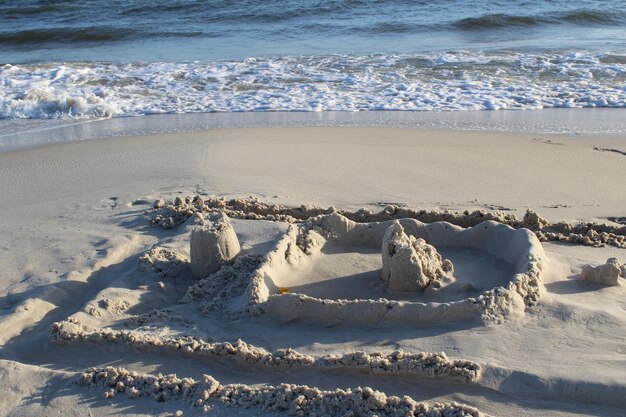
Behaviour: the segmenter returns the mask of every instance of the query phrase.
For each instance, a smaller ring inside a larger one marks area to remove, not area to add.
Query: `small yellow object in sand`
[[[280,294],[284,294],[289,292],[289,288],[285,287],[280,287],[279,290]]]

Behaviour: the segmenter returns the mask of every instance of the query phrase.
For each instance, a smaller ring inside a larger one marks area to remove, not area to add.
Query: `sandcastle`
[[[377,326],[387,322],[397,322],[420,326],[457,323],[462,321],[501,322],[507,318],[522,315],[527,307],[536,304],[544,289],[541,277],[545,255],[537,237],[528,229],[518,229],[493,221],[487,221],[466,229],[446,222],[425,223],[409,218],[376,222],[355,222],[336,212],[312,217],[301,223],[291,225],[270,251],[260,258],[243,257],[241,262],[231,266],[240,250],[238,239],[227,216],[222,212],[208,220],[198,213],[190,237],[192,274],[201,281],[190,288],[181,302],[185,303],[198,301],[204,313],[224,305],[222,298],[236,296],[245,287],[242,303],[237,304],[244,315],[267,315],[281,322],[296,320],[323,326],[342,324]],[[331,252],[335,254],[347,251],[365,255],[365,271],[358,276],[343,276],[343,292],[340,297],[335,294],[340,290],[330,276],[323,284],[306,276],[325,264]],[[445,249],[449,253],[464,252],[466,268],[457,274],[451,260],[443,257],[438,251]],[[490,280],[484,277],[485,271],[467,273],[467,264],[495,265]],[[374,282],[368,281],[373,274],[377,277]],[[218,302],[213,302],[207,299],[218,297]],[[490,287],[482,281],[495,283]]]
[[[298,226],[292,225],[284,236],[254,272],[247,290],[248,312],[252,314],[267,314],[282,322],[297,320],[324,326],[343,324],[374,326],[387,322],[398,322],[416,325],[442,324],[473,320],[498,322],[506,318],[523,314],[526,307],[536,304],[544,289],[541,277],[545,256],[542,246],[533,233],[525,229],[516,229],[490,221],[466,229],[443,222],[425,224],[413,219],[367,223],[356,223],[337,213],[315,217]],[[511,265],[512,271],[505,284],[484,292],[478,296],[453,301],[436,303],[380,298],[375,299],[353,298],[338,299],[322,298],[285,291],[282,284],[284,278],[307,266],[329,244],[338,245],[381,248],[388,251],[389,245],[402,245],[408,256],[383,254],[382,274],[392,291],[397,289],[417,291],[452,269],[451,262],[443,260],[431,246],[482,251],[497,260]],[[416,246],[430,255],[421,259]]]
[[[356,222],[336,212],[323,213],[274,229],[278,231],[261,251],[252,251],[245,231],[239,231],[245,244],[243,252],[235,230],[243,224],[230,221],[226,214],[195,211],[188,217],[183,231],[160,242],[139,258],[138,269],[174,285],[187,282],[187,292],[182,296],[157,288],[154,298],[160,304],[166,294],[171,304],[166,308],[131,317],[132,303],[117,309],[109,303],[88,306],[84,311],[53,325],[51,337],[56,344],[116,344],[125,349],[186,356],[190,358],[233,361],[234,365],[259,368],[283,368],[323,374],[333,372],[364,372],[392,377],[450,379],[475,385],[481,379],[482,364],[466,359],[451,359],[443,352],[369,351],[343,351],[333,354],[308,354],[287,347],[271,351],[239,340],[235,342],[207,340],[197,333],[195,314],[187,315],[191,302],[199,313],[226,320],[257,320],[256,316],[263,315],[279,322],[297,321],[320,326],[344,324],[372,327],[396,323],[418,326],[443,325],[471,321],[481,324],[499,322],[523,314],[526,308],[537,303],[543,291],[542,274],[545,253],[535,234],[527,229],[518,229],[493,221],[486,221],[466,228],[446,222],[425,223],[411,218]],[[108,400],[119,394],[132,398],[152,395],[157,401],[180,400],[203,406],[220,403],[236,405],[278,406],[265,398],[282,398],[296,386],[263,386],[257,395],[246,385],[222,386],[208,375],[202,381],[136,374],[122,369],[111,369],[89,370],[78,380],[81,384],[103,386]],[[312,398],[312,404],[297,409],[305,412],[322,410],[332,415],[344,415],[343,410],[363,405],[364,415],[441,415],[440,409],[412,402],[405,404],[393,397],[372,405],[370,388],[363,388],[363,401],[348,390],[329,391]],[[479,415],[477,410],[461,404],[448,403],[440,405],[451,415]],[[175,388],[155,391],[141,382],[155,379]],[[183,207],[197,200],[179,198],[173,207]],[[337,407],[337,412],[324,402],[330,395]],[[293,403],[279,405],[295,410]],[[322,392],[311,387],[311,393]]]
[[[84,309],[52,325],[51,340],[60,345],[116,345],[119,351],[185,357],[190,361],[223,362],[219,367],[239,367],[254,372],[282,370],[292,373],[324,378],[342,372],[347,379],[358,373],[419,384],[421,379],[450,380],[479,387],[490,382],[495,368],[490,363],[450,357],[444,352],[422,351],[411,345],[381,343],[362,352],[357,346],[311,347],[287,338],[277,344],[242,333],[231,334],[231,328],[266,326],[282,333],[283,326],[267,323],[272,320],[282,323],[293,321],[319,326],[338,325],[376,327],[375,334],[425,334],[415,327],[430,326],[460,328],[504,322],[523,315],[527,308],[538,303],[544,291],[542,275],[546,258],[538,236],[532,231],[491,220],[459,226],[446,221],[422,222],[414,218],[387,218],[398,213],[387,209],[383,221],[371,221],[363,210],[351,214],[357,221],[334,210],[309,215],[317,210],[304,207],[288,212],[300,216],[293,222],[284,220],[276,207],[261,215],[244,206],[240,212],[219,209],[214,212],[188,209],[194,204],[203,207],[201,198],[178,198],[170,207],[181,208],[181,232],[167,233],[138,257],[137,266],[124,273],[128,275],[102,291]],[[238,383],[224,386],[208,375],[199,380],[168,375],[150,375],[112,367],[88,370],[79,376],[78,384],[102,388],[106,399],[151,397],[158,401],[175,401],[207,411],[219,404],[304,413],[324,413],[331,416],[344,416],[346,410],[363,409],[362,415],[481,415],[476,409],[459,403],[418,403],[407,397],[385,396],[368,388],[340,388],[323,391],[319,388],[284,384],[253,386]],[[625,272],[617,260],[610,259],[606,265],[585,267],[580,278],[595,283]],[[541,218],[528,215],[524,221],[544,231],[547,226]],[[225,324],[223,333],[212,333],[215,323]],[[116,298],[123,285],[129,286],[123,299]],[[308,327],[293,323],[293,328],[308,332]],[[273,220],[277,222],[249,222],[245,220]],[[163,201],[154,205],[165,208]]]

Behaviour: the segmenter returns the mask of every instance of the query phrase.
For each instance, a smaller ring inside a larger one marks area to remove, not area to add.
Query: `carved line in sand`
[[[94,387],[99,386],[106,389],[105,398],[113,398],[117,393],[124,394],[130,398],[151,397],[156,401],[185,400],[198,407],[203,407],[203,412],[210,412],[212,404],[217,403],[248,408],[255,407],[265,411],[287,411],[290,415],[301,416],[323,415],[348,417],[367,416],[391,417],[395,416],[418,417],[478,417],[482,415],[476,408],[457,403],[435,403],[431,405],[419,403],[408,397],[388,396],[384,393],[371,388],[337,389],[330,391],[323,391],[317,388],[300,385],[282,384],[277,386],[265,385],[254,387],[243,384],[232,384],[224,386],[211,376],[205,374],[200,382],[190,378],[180,378],[175,375],[153,375],[134,372],[121,368],[107,367],[98,369],[92,368],[81,374],[77,382],[80,385]]]
[[[416,375],[429,378],[444,378],[473,383],[479,380],[481,371],[480,364],[466,360],[451,360],[443,353],[432,353],[428,352],[412,353],[397,351],[387,354],[379,352],[368,353],[362,352],[355,352],[342,355],[329,355],[318,357],[302,354],[292,349],[281,349],[272,353],[239,340],[234,343],[226,342],[207,342],[197,337],[168,337],[135,331],[107,329],[87,330],[75,320],[70,319],[52,324],[51,340],[57,343],[115,343],[153,351],[163,350],[181,352],[188,355],[205,357],[209,356],[226,358],[241,363],[270,367],[326,370],[330,369],[361,370],[377,374],[393,374]]]
[[[335,213],[312,218],[302,225],[291,225],[285,235],[265,257],[257,270],[253,272],[247,292],[248,304],[247,311],[252,314],[267,314],[276,319],[284,322],[297,319],[308,323],[329,326],[337,324],[376,325],[386,322],[398,322],[416,325],[441,324],[475,320],[500,322],[509,317],[522,315],[527,307],[535,305],[544,289],[541,277],[545,256],[542,246],[533,233],[525,229],[515,229],[493,221],[484,222],[477,226],[466,229],[443,222],[425,224],[413,219],[398,220],[408,235],[423,239],[431,245],[461,248],[472,248],[485,251],[496,258],[513,265],[515,273],[507,287],[500,287],[487,291],[478,297],[445,303],[426,303],[380,299],[331,300],[317,298],[295,293],[281,293],[280,288],[275,284],[277,277],[309,262],[309,257],[316,252],[329,240],[345,245],[355,245],[381,247],[385,233],[394,221],[371,223],[356,223],[339,214]]]
[[[390,205],[376,214],[363,208],[357,211],[339,210],[333,207],[326,208],[312,205],[303,205],[299,207],[288,207],[275,204],[265,203],[255,198],[239,198],[227,200],[222,198],[197,195],[183,198],[178,197],[172,202],[157,200],[151,209],[146,211],[146,215],[154,223],[166,229],[171,229],[183,223],[195,213],[223,212],[231,218],[279,221],[294,223],[302,222],[316,216],[338,212],[349,219],[360,223],[377,222],[399,219],[411,218],[426,223],[444,221],[464,228],[475,226],[486,220],[490,220],[510,226],[516,229],[526,228],[534,232],[540,241],[562,241],[589,246],[603,246],[608,245],[626,249],[626,226],[614,226],[605,224],[556,222],[550,223],[529,209],[523,219],[500,211],[490,212],[481,210],[460,212],[417,210]]]

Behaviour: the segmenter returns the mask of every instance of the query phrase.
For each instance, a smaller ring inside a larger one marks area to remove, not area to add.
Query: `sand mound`
[[[189,262],[187,258],[176,251],[162,247],[156,246],[152,248],[139,258],[139,261],[145,271],[150,271],[164,278],[177,276],[188,263]]]
[[[255,198],[239,198],[227,200],[222,198],[197,195],[183,198],[177,197],[174,202],[156,201],[152,209],[146,211],[147,217],[154,223],[166,229],[174,228],[184,222],[195,213],[223,212],[232,218],[279,221],[294,223],[301,222],[320,215],[337,212],[351,220],[364,223],[411,218],[424,223],[445,222],[466,228],[475,226],[485,221],[490,220],[517,228],[526,228],[534,232],[540,241],[561,241],[590,246],[602,246],[609,245],[626,249],[626,226],[616,226],[605,224],[587,223],[549,222],[532,210],[528,210],[522,220],[513,215],[499,211],[490,212],[482,210],[458,212],[418,210],[390,205],[376,213],[366,209],[354,211],[346,210],[338,210],[334,207],[322,207],[304,204],[299,207],[287,207],[263,202]]]
[[[243,255],[237,257],[233,265],[224,265],[218,271],[199,281],[188,288],[186,294],[180,299],[180,303],[200,302],[199,307],[201,311],[206,313],[218,309],[223,309],[226,301],[244,293],[249,284],[251,274],[259,267],[262,257],[258,255]]]
[[[312,218],[302,226],[292,226],[285,235],[267,255],[253,276],[247,291],[249,303],[248,311],[254,314],[266,313],[282,322],[298,319],[309,323],[327,326],[338,324],[377,325],[386,322],[402,322],[417,325],[439,324],[478,320],[499,322],[506,318],[523,314],[526,307],[536,304],[543,289],[541,277],[542,263],[545,258],[541,245],[533,234],[525,229],[515,230],[510,227],[494,222],[485,222],[476,227],[465,229],[443,222],[426,225],[411,218],[398,221],[407,233],[416,239],[420,238],[436,246],[469,247],[488,252],[514,266],[514,275],[510,277],[508,285],[488,291],[476,298],[468,298],[460,301],[443,303],[426,303],[389,300],[384,298],[374,299],[333,300],[316,298],[301,294],[284,293],[278,283],[282,274],[291,274],[294,268],[302,268],[329,240],[339,244],[356,244],[381,248],[386,231],[392,226],[393,221],[374,223],[357,223],[335,213]]]
[[[264,411],[286,411],[295,416],[314,415],[343,416],[377,416],[440,417],[444,416],[467,417],[479,417],[480,413],[476,408],[457,403],[436,403],[432,405],[417,402],[407,396],[403,397],[390,396],[367,387],[342,390],[324,391],[314,387],[286,384],[276,386],[268,385],[253,387],[242,384],[233,384],[224,386],[211,376],[205,374],[200,382],[190,378],[180,378],[175,375],[150,375],[129,371],[123,368],[107,367],[99,369],[92,368],[81,374],[77,383],[84,386],[99,386],[106,389],[105,398],[113,398],[118,393],[125,394],[128,398],[151,397],[157,401],[186,400],[208,412],[211,402],[219,402],[234,406],[259,408]]]
[[[425,240],[407,235],[399,222],[395,220],[383,236],[382,251],[382,277],[388,290],[398,292],[412,292],[424,289],[430,285],[438,287],[444,274],[452,270],[452,263],[448,260],[444,260],[434,246],[427,244]]]
[[[582,269],[580,276],[580,280],[588,283],[615,286],[620,285],[619,277],[626,278],[626,264],[620,265],[618,258],[609,258],[606,263],[595,267],[591,265],[585,265]]]

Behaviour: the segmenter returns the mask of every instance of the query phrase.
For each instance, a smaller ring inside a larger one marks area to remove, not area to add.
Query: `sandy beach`
[[[626,417],[626,2],[543,0],[508,2],[465,0],[426,2],[364,0],[235,2],[186,0],[80,1],[0,1],[0,417],[97,416],[224,417],[527,417]]]
[[[263,384],[317,387],[342,402],[347,388],[368,387],[386,394],[387,416],[400,410],[392,396],[407,396],[432,408],[425,415],[562,416],[619,416],[626,405],[626,281],[615,287],[581,282],[579,276],[584,265],[601,265],[614,256],[626,262],[623,249],[626,164],[624,135],[573,135],[375,127],[291,127],[224,129],[91,140],[0,153],[0,263],[2,270],[0,301],[0,405],[1,415],[171,415],[175,413],[221,415],[285,415],[290,410],[267,399],[276,394]],[[519,275],[498,247],[510,245],[509,235],[528,223],[547,230],[557,222],[607,224],[622,244],[558,242],[528,231],[530,256],[541,256],[536,301],[511,301],[497,320],[473,319],[469,312],[422,321],[346,319],[327,322],[302,315],[282,319],[277,303],[299,293],[328,300],[368,299],[375,310],[374,300],[449,309],[497,286],[507,287]],[[514,227],[478,239],[472,248],[454,247],[456,236],[437,249],[455,264],[455,283],[414,297],[389,293],[380,285],[380,241],[333,240],[324,215],[346,224],[374,224],[371,219],[391,222],[409,211],[419,221],[419,209],[440,215],[455,212],[459,234],[466,229],[467,214],[477,210]],[[242,249],[234,264],[203,287],[190,271],[190,235],[198,223],[198,210],[208,216],[222,203]],[[112,388],[86,369],[108,366],[146,374],[172,374],[197,380],[188,398],[164,389],[146,394],[118,375]],[[265,264],[268,254],[279,254],[290,225],[317,225],[318,251],[298,245],[299,259],[283,257],[284,268]],[[255,271],[267,271],[269,310],[245,310]],[[197,401],[200,388],[226,396],[227,388],[211,388],[203,374],[209,374],[221,384],[247,384],[234,390],[229,400]],[[169,206],[184,213],[166,229],[153,221]],[[528,209],[539,214],[545,224],[523,220]],[[396,368],[388,364],[400,361],[399,350],[410,356]],[[374,394],[358,392],[363,401]]]

